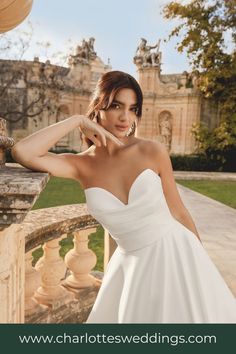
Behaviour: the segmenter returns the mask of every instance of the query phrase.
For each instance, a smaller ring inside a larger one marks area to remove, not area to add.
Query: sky
[[[45,61],[48,57],[53,62],[50,56],[53,53],[60,51],[68,55],[72,53],[72,48],[81,42],[83,38],[87,39],[90,37],[95,37],[95,50],[104,63],[107,63],[109,57],[112,69],[125,71],[137,77],[136,71],[136,67],[133,63],[133,57],[141,37],[147,38],[148,44],[153,45],[161,38],[160,49],[162,53],[162,74],[181,73],[185,70],[190,71],[187,58],[185,54],[179,54],[176,49],[177,39],[172,39],[166,43],[164,42],[171,30],[176,26],[177,22],[164,20],[160,12],[164,4],[169,2],[166,0],[68,0],[64,1],[60,0],[34,0],[32,10],[26,21],[13,30],[8,33],[14,37],[20,31],[24,31],[27,27],[27,21],[30,21],[34,29],[33,42],[51,42],[51,48],[46,56],[44,51],[40,51],[33,43],[24,55],[24,59],[33,60],[34,56],[39,56],[40,61]]]

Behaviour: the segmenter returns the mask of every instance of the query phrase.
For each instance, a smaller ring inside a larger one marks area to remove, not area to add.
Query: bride
[[[33,170],[47,172],[54,176],[70,178],[79,181],[85,192],[88,209],[101,225],[107,229],[118,245],[108,264],[97,298],[86,323],[236,323],[236,300],[203,247],[193,219],[183,203],[177,189],[169,156],[165,146],[159,142],[135,137],[135,130],[141,118],[143,96],[140,86],[132,76],[120,71],[110,71],[102,76],[98,82],[86,116],[75,115],[36,132],[16,143],[12,149],[12,157],[22,165]],[[81,131],[88,145],[88,149],[78,154],[67,153],[58,155],[47,151],[63,137],[76,128]]]

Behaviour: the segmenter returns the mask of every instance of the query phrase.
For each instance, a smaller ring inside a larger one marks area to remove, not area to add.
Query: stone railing
[[[98,225],[97,221],[89,215],[85,204],[81,204],[30,211],[50,178],[48,173],[35,172],[16,164],[5,164],[5,150],[13,146],[14,141],[6,136],[6,122],[0,118],[0,323],[39,323],[84,322],[93,304],[101,283],[102,274],[98,272],[90,272],[96,262],[96,255],[88,247],[88,236]],[[74,249],[67,253],[64,260],[59,256],[59,241],[70,233],[74,234]],[[116,246],[105,229],[104,252],[104,270]],[[32,263],[32,250],[43,244],[44,254],[33,268]]]
[[[32,323],[54,323],[67,322],[80,323],[85,321],[89,313],[94,302],[101,283],[102,272],[95,272],[96,277],[90,273],[96,264],[97,257],[88,247],[88,235],[95,231],[99,224],[89,215],[85,204],[76,204],[64,206],[42,209],[29,212],[22,224],[23,231],[25,238],[25,322]],[[59,254],[60,246],[59,242],[69,234],[73,234],[74,238],[74,248],[68,251],[63,261]],[[44,255],[39,259],[34,268],[32,265],[32,251],[43,244]]]
[[[36,210],[27,212],[28,208],[35,202],[39,193],[35,195],[38,190],[37,186],[43,187],[48,179],[48,174],[38,173],[8,164],[5,168],[1,170],[2,174],[0,179],[1,213],[0,250],[1,254],[0,263],[0,323],[80,323],[85,321],[92,307],[101,284],[103,272],[90,272],[96,264],[97,257],[88,247],[88,236],[95,231],[99,224],[88,212],[86,204],[76,204]],[[63,260],[59,254],[60,246],[59,242],[69,234],[73,234],[74,238],[74,248],[68,252]],[[116,247],[105,229],[104,250],[104,271],[113,251]],[[43,246],[44,253],[33,268],[32,264],[32,252],[40,246]],[[20,224],[15,223],[19,220]]]

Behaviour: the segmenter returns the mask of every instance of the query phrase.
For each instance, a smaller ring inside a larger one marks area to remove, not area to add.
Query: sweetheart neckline
[[[149,171],[153,173],[160,179],[161,179],[157,172],[150,168],[146,168],[143,170],[137,175],[132,183],[128,192],[128,195],[127,200],[128,200],[127,204],[122,201],[111,192],[106,189],[105,189],[101,187],[93,186],[95,187],[89,187],[84,189],[85,195],[89,190],[96,189],[104,191],[115,198],[117,200],[124,206],[129,206],[130,202],[130,196],[132,189],[137,181],[145,172]]]

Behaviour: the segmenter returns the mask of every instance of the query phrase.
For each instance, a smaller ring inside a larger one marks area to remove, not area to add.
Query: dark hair
[[[115,96],[118,92],[120,90],[124,88],[129,88],[133,90],[136,94],[137,98],[137,108],[136,115],[140,121],[142,113],[143,94],[140,86],[133,76],[121,71],[111,71],[102,75],[98,81],[94,91],[93,96],[88,109],[86,116],[92,120],[97,119],[98,115],[98,111],[102,109],[107,110],[111,105],[113,101]],[[88,146],[93,145],[93,142],[86,137],[84,139]],[[134,128],[129,135],[134,135],[135,131]]]

